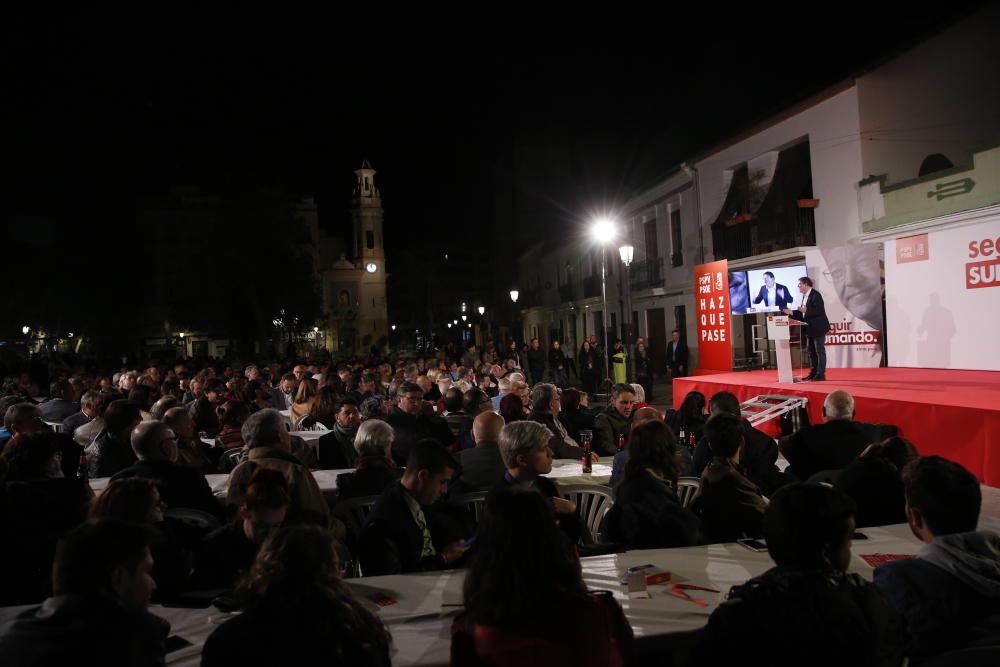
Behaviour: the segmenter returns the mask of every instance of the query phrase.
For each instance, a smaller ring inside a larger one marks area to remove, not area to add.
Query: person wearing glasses
[[[113,476],[112,480],[134,477],[144,477],[157,482],[160,493],[167,506],[196,509],[221,518],[222,508],[215,498],[203,474],[197,469],[178,463],[178,444],[176,435],[162,421],[151,420],[140,423],[131,434],[131,445],[138,459],[136,463]]]

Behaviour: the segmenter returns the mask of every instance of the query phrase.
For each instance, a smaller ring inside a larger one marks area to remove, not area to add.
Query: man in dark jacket
[[[577,544],[586,529],[574,503],[561,497],[558,492],[554,482],[543,476],[551,472],[553,456],[550,446],[551,433],[544,425],[530,421],[518,421],[504,426],[499,437],[499,448],[504,464],[507,469],[503,480],[494,489],[512,484],[534,489],[550,500],[554,510],[560,527],[572,544]]]
[[[530,342],[530,346],[526,354],[531,386],[542,381],[546,365],[546,355],[545,351],[541,349],[539,338],[533,338]]]
[[[491,488],[503,480],[506,470],[500,454],[498,442],[504,423],[504,418],[491,411],[478,415],[473,422],[472,437],[476,444],[475,448],[462,450],[458,453],[461,471],[452,486],[453,492],[464,492]]]
[[[105,429],[87,450],[88,471],[91,478],[110,477],[133,464],[137,460],[131,445],[131,433],[141,421],[140,406],[134,402],[120,399],[111,402],[104,415]]]
[[[111,480],[129,477],[143,477],[156,480],[162,500],[169,507],[196,509],[221,518],[222,508],[215,498],[203,474],[196,469],[177,463],[178,449],[176,436],[159,420],[149,420],[140,423],[131,433],[131,445],[139,461],[114,475]]]
[[[991,531],[976,531],[982,500],[980,482],[960,465],[935,455],[913,461],[903,471],[907,518],[912,532],[925,544],[916,558],[889,562],[875,570],[874,582],[889,598],[904,618],[908,637],[907,653],[913,662],[922,661],[942,653],[955,652],[955,658],[946,664],[962,664],[962,649],[975,650],[982,659],[989,655],[993,665],[1000,661],[1000,536]]]
[[[706,434],[713,457],[701,476],[701,485],[694,509],[701,514],[703,534],[708,542],[730,542],[743,537],[758,537],[761,533],[766,504],[757,486],[744,475],[738,463],[741,451],[745,445],[740,418],[727,414],[721,414],[710,418],[706,425]]]
[[[145,526],[107,519],[85,523],[75,529],[60,543],[53,569],[53,595],[39,607],[28,610],[7,626],[0,639],[0,663],[7,667],[37,667],[41,665],[105,665],[109,667],[161,667],[165,660],[164,643],[169,632],[169,622],[148,612],[149,599],[156,585],[150,575],[153,565],[149,547],[150,534]]]
[[[773,667],[804,664],[828,666],[857,665],[888,667],[901,664],[902,627],[898,613],[876,588],[856,574],[846,574],[851,558],[850,544],[854,527],[852,502],[841,493],[821,485],[792,484],[778,491],[767,510],[764,532],[769,554],[777,566],[739,586],[732,588],[725,600],[712,614],[702,634],[692,662],[705,665],[741,664]],[[747,650],[773,627],[783,627],[784,639],[779,651]]]
[[[357,454],[354,443],[361,422],[361,418],[357,403],[350,398],[346,398],[337,405],[334,425],[330,432],[322,436],[317,443],[319,465],[320,469],[341,469],[354,468],[357,462]]]
[[[542,383],[537,385],[532,389],[529,399],[530,413],[527,419],[543,424],[548,428],[552,435],[550,443],[555,458],[581,460],[584,454],[583,448],[569,436],[568,431],[560,419],[559,414],[561,407],[558,390],[554,384]],[[592,452],[593,460],[598,460],[599,456],[596,452]]]
[[[680,331],[676,329],[672,331],[670,344],[668,343],[666,354],[667,362],[671,370],[671,377],[683,377],[689,375],[688,363],[689,353],[687,345],[681,337]]]
[[[215,378],[209,378],[205,383],[203,394],[192,403],[189,409],[199,431],[203,431],[212,436],[216,436],[220,426],[216,410],[222,399],[225,386],[221,379]]]
[[[384,490],[399,481],[401,470],[396,466],[392,456],[391,447],[394,437],[392,427],[382,420],[370,419],[359,426],[354,442],[357,458],[356,468],[354,472],[342,473],[336,477],[338,499],[380,495]]]
[[[80,406],[74,385],[65,380],[57,380],[50,385],[50,400],[41,403],[38,407],[43,420],[47,422],[57,422],[61,424],[65,419],[79,411]]]
[[[812,288],[814,282],[808,277],[801,277],[798,283],[798,287],[801,294],[801,305],[794,310],[787,308],[783,309],[784,313],[804,323],[809,340],[809,348],[812,361],[812,368],[810,373],[804,380],[811,380],[824,381],[826,366],[825,338],[830,327],[830,323],[825,312],[824,302],[820,293]]]
[[[437,440],[444,445],[450,445],[454,439],[447,425],[438,417],[432,413],[428,414],[425,410],[423,399],[424,392],[415,383],[405,382],[399,386],[397,396],[397,406],[392,409],[386,421],[394,429],[394,440],[392,445],[393,457],[398,466],[405,466],[410,450],[419,440],[430,438]]]
[[[85,393],[82,397],[80,407],[80,411],[73,414],[66,418],[62,424],[62,432],[72,436],[76,429],[85,424],[90,422],[97,414],[97,407],[102,399],[99,391],[92,390]]]
[[[740,454],[738,464],[744,473],[765,495],[770,496],[781,486],[792,480],[778,470],[775,464],[778,456],[778,448],[773,439],[752,426],[748,421],[741,418],[740,405],[736,396],[729,392],[719,392],[710,399],[710,416],[725,414],[741,419],[744,444]],[[708,438],[704,436],[696,445],[690,469],[684,473],[693,476],[700,476],[711,460],[712,454]]]
[[[853,397],[846,391],[838,390],[829,394],[824,401],[823,412],[825,423],[807,427],[795,433],[782,443],[781,450],[789,464],[788,473],[805,482],[816,473],[829,470],[841,470],[856,460],[870,443],[870,436],[861,425],[853,421],[855,406]]]
[[[612,402],[605,410],[597,415],[594,420],[593,447],[594,451],[600,455],[612,457],[619,451],[619,442],[626,446],[630,430],[633,407],[636,401],[635,391],[629,384],[616,384],[613,389],[611,396]]]
[[[359,552],[361,567],[365,576],[408,573],[445,569],[460,560],[468,548],[461,540],[448,543],[447,528],[433,507],[446,489],[458,465],[441,444],[427,438],[415,444],[411,449],[402,480],[385,490],[379,497],[367,518],[361,535]]]
[[[281,472],[265,468],[258,470],[250,481],[243,505],[239,509],[238,516],[231,522],[217,529],[205,537],[201,554],[193,575],[194,587],[201,590],[232,588],[243,573],[251,567],[263,542],[284,523],[290,503],[288,484]]]

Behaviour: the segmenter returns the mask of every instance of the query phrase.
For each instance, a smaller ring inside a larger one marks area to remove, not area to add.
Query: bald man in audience
[[[460,476],[452,483],[453,492],[465,492],[474,490],[491,488],[504,479],[506,468],[501,457],[498,444],[500,434],[505,424],[504,418],[493,412],[485,412],[478,415],[473,422],[472,437],[476,444],[475,448],[460,451],[458,455],[461,468]]]
[[[609,484],[613,489],[622,478],[624,474],[625,467],[629,459],[628,448],[614,454],[611,477]],[[646,406],[637,410],[633,414],[630,429],[634,429],[643,424],[652,421],[663,421],[663,416],[653,407]],[[681,469],[684,469],[683,464]]]
[[[862,426],[853,420],[855,413],[855,401],[847,391],[837,390],[826,396],[823,407],[824,423],[811,426],[801,430],[789,437],[781,446],[782,453],[789,462],[788,472],[799,480],[806,481],[819,472],[842,469],[853,463],[870,443],[870,436]]]

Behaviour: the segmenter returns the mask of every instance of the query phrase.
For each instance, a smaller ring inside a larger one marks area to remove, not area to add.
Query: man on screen
[[[812,362],[812,370],[805,380],[825,381],[826,356],[825,345],[825,338],[830,326],[825,310],[824,302],[820,293],[812,288],[812,280],[807,277],[802,277],[797,284],[802,297],[799,307],[795,311],[785,307],[782,312],[796,319],[805,323],[809,341],[809,346]]]
[[[768,307],[776,307],[780,310],[786,309],[793,300],[786,286],[776,283],[775,277],[772,272],[768,271],[764,273],[764,283],[753,302],[755,305],[762,303]]]

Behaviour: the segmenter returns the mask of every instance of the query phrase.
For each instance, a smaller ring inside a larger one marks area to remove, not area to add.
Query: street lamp
[[[485,312],[485,307],[483,306],[479,306],[477,310],[481,317],[482,316],[483,316]]]
[[[635,380],[636,376],[634,371],[635,367],[635,362],[634,357],[635,353],[633,341],[635,337],[632,329],[633,325],[631,295],[630,266],[633,261],[634,255],[634,246],[627,244],[619,247],[620,257],[625,266],[624,281],[623,289],[625,298],[626,336],[625,345],[626,345],[628,361],[627,369],[629,378]]]
[[[509,294],[512,301],[512,319],[511,334],[511,338],[516,340],[514,336],[514,328],[517,319],[516,314],[516,303],[518,299],[519,295],[519,291],[515,289],[510,291]]]
[[[392,331],[396,331],[397,327],[397,325],[393,324],[391,327]]]
[[[463,314],[462,313],[461,318],[463,322],[467,321],[467,315]]]
[[[614,222],[607,218],[600,218],[594,221],[591,230],[592,237],[601,247],[601,255],[602,259],[601,268],[602,300],[603,307],[602,314],[605,367],[604,388],[606,392],[610,382],[610,349],[608,344],[607,335],[609,327],[609,319],[606,294],[606,253],[607,245],[617,236]]]
[[[27,325],[24,325],[22,328],[22,333],[23,335],[27,335],[29,333],[30,329],[31,328]]]

